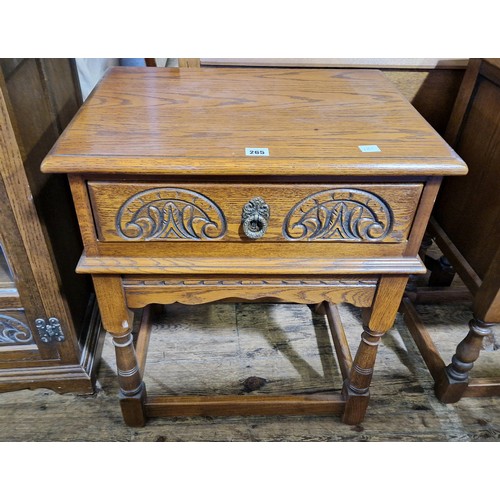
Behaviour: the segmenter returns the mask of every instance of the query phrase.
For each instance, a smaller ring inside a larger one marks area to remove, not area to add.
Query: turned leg
[[[369,387],[371,382],[379,341],[384,332],[377,332],[370,330],[366,325],[361,337],[361,341],[354,359],[349,377],[344,382],[343,391],[343,395],[346,401],[346,405],[342,419],[343,423],[355,425],[361,422],[364,418],[369,402]]]
[[[493,323],[486,323],[474,317],[469,323],[469,332],[465,338],[458,344],[455,355],[452,358],[451,364],[446,367],[443,378],[436,383],[435,392],[440,401],[444,403],[453,403],[459,401],[467,388],[469,381],[469,373],[479,356],[484,337],[492,333],[491,327]]]
[[[131,333],[133,317],[132,312],[127,308],[121,282],[121,276],[105,275],[93,276],[94,286],[104,328],[113,337],[112,341],[115,349],[118,379],[120,390],[119,395],[123,418],[127,425],[136,427],[145,425],[146,419],[144,404],[146,396],[146,390],[141,375],[133,343],[133,338]]]
[[[373,373],[379,343],[382,336],[393,325],[408,278],[397,276],[393,277],[381,277],[368,322],[364,328],[359,346],[354,359],[349,377],[344,381],[343,394],[346,404],[342,419],[344,423],[353,425],[361,422],[364,418],[369,400],[369,388]]]

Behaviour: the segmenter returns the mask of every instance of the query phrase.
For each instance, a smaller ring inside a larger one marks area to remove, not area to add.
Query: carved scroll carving
[[[305,198],[293,207],[284,220],[283,229],[284,237],[290,240],[315,240],[346,241],[367,241],[371,242],[383,240],[390,233],[393,223],[392,211],[387,203],[381,198],[370,192],[356,189],[344,188],[337,188],[316,193]]]
[[[121,206],[116,219],[116,228],[119,235],[123,238],[129,240],[212,240],[221,238],[225,234],[227,226],[225,218],[219,207],[210,199],[199,193],[185,189],[164,187],[147,190],[136,194],[130,198]]]
[[[11,343],[20,343],[24,344],[33,342],[32,333],[27,325],[18,319],[5,315],[0,315],[0,344]]]

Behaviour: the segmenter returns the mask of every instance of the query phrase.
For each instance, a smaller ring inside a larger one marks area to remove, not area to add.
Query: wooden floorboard
[[[395,325],[384,337],[380,346],[371,389],[371,399],[364,423],[354,426],[341,424],[339,416],[248,416],[151,418],[144,428],[129,428],[123,424],[118,400],[114,351],[108,336],[105,341],[102,360],[98,373],[98,390],[93,396],[61,395],[45,389],[29,390],[0,394],[0,441],[288,441],[293,442],[324,441],[498,441],[500,437],[500,401],[499,397],[465,398],[453,405],[441,404],[433,394],[433,381],[402,318],[399,314]],[[342,379],[325,316],[314,313],[308,306],[279,304],[224,304],[193,306],[174,305],[163,307],[153,321],[145,377],[149,397],[164,394],[179,396],[274,395],[324,393],[340,394]],[[471,311],[467,304],[416,305],[418,312],[447,364],[455,346],[467,332]],[[359,310],[342,304],[339,308],[349,346],[354,356],[362,329]],[[500,360],[495,345],[488,345],[472,371],[479,378],[500,374]],[[500,337],[495,326],[496,339]]]

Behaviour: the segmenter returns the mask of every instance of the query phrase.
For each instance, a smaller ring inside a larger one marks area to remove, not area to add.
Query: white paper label
[[[362,152],[381,152],[380,148],[376,145],[360,145],[359,148]]]
[[[245,148],[245,152],[246,156],[269,156],[269,149],[267,148]]]

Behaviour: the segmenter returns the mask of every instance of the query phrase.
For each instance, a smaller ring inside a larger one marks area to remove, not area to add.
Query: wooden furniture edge
[[[398,69],[415,70],[438,69],[464,69],[467,65],[467,58],[295,58],[218,58],[178,59],[179,67],[222,66],[222,67],[237,66],[294,68],[321,68],[342,69],[346,68],[353,69]]]
[[[147,258],[93,257],[83,254],[76,269],[77,273],[106,274],[176,274],[206,275],[225,274],[265,275],[269,274],[290,275],[292,269],[294,275],[333,275],[337,274],[354,275],[392,274],[400,275],[415,274],[426,274],[426,268],[419,257],[384,258],[362,259],[351,258],[347,259],[275,259],[203,258]]]
[[[254,159],[240,158],[224,158],[216,157],[210,158],[210,169],[206,166],[207,158],[198,157],[135,157],[111,156],[107,157],[95,156],[68,156],[51,153],[43,161],[41,168],[43,173],[88,174],[104,174],[109,173],[135,175],[174,175],[191,176],[208,175],[218,177],[229,176],[268,175],[262,167],[262,157],[258,163]],[[381,165],[380,160],[385,158],[377,156],[362,159],[356,158],[332,158],[323,163],[317,158],[272,158],[273,162],[283,176],[303,175],[310,176],[312,171],[316,177],[321,175],[354,177],[374,175],[381,176],[434,176],[465,175],[468,171],[466,164],[457,156],[452,161],[448,158],[421,158],[410,160],[395,158]]]

